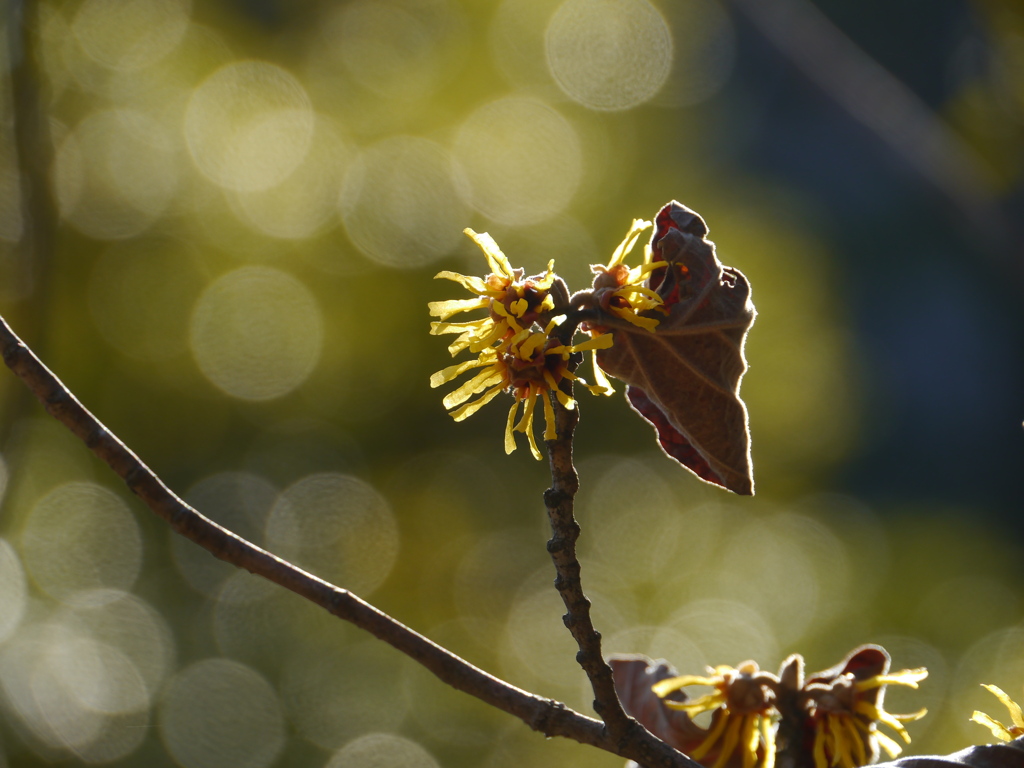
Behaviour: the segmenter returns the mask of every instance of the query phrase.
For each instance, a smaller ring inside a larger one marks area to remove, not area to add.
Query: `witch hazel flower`
[[[484,277],[467,276],[452,272],[441,272],[436,277],[455,281],[478,296],[470,299],[430,302],[429,312],[440,320],[431,324],[431,335],[459,334],[448,350],[454,356],[468,349],[476,358],[450,366],[431,375],[431,387],[438,387],[472,370],[477,372],[444,398],[442,402],[456,421],[463,421],[504,391],[514,396],[505,428],[505,449],[508,454],[516,449],[514,432],[525,433],[534,458],[542,459],[534,433],[534,417],[539,400],[545,415],[544,440],[555,440],[556,432],[553,398],[570,411],[576,402],[561,386],[564,381],[577,381],[596,393],[604,392],[604,387],[590,385],[571,372],[573,354],[611,346],[612,338],[593,338],[579,344],[564,344],[551,334],[565,315],[550,316],[556,307],[552,292],[557,280],[552,260],[543,275],[524,277],[523,270],[514,268],[490,236],[467,229],[466,233],[482,248],[492,272]],[[454,314],[486,308],[486,316],[466,322],[448,322]],[[541,321],[546,321],[543,330],[537,330]]]
[[[710,670],[708,676],[684,675],[659,681],[651,688],[667,708],[686,712],[691,718],[705,711],[713,712],[706,738],[689,753],[693,759],[715,768],[736,764],[737,758],[742,768],[773,768],[775,757],[775,689],[779,681],[775,675],[760,670],[754,661],[745,661],[735,668],[723,664]],[[712,692],[692,700],[674,701],[665,697],[683,688],[692,685],[712,686]]]
[[[995,685],[983,684],[982,686],[996,697],[1007,709],[1010,715],[1011,725],[1006,725],[981,711],[974,711],[970,720],[988,728],[994,736],[1003,741],[1012,741],[1024,735],[1024,714],[1020,705],[1001,689]]]

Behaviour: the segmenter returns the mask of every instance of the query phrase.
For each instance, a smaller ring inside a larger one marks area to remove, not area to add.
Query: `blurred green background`
[[[26,7],[39,60],[5,71],[0,172],[0,310],[81,400],[189,502],[243,536],[364,597],[410,626],[514,684],[591,712],[545,551],[544,464],[502,451],[503,406],[453,424],[427,378],[450,363],[443,340],[428,336],[427,301],[464,296],[455,284],[431,281],[440,269],[482,274],[485,262],[461,229],[490,231],[514,263],[536,273],[552,257],[573,291],[589,284],[589,263],[604,263],[631,223],[674,197],[704,215],[723,261],[749,276],[759,316],[749,337],[743,395],[750,409],[757,497],[744,500],[701,484],[659,454],[651,431],[616,397],[582,397],[577,443],[584,579],[607,650],[662,656],[687,673],[752,658],[771,670],[795,650],[821,670],[862,642],[882,642],[898,667],[929,666],[921,691],[891,691],[890,711],[932,710],[912,731],[911,753],[948,752],[989,737],[967,719],[976,707],[1002,717],[981,681],[1024,695],[1024,501],[1024,309],[1020,227],[1024,215],[1024,10],[1017,0],[732,0],[205,0],[73,0]],[[450,690],[385,645],[246,573],[237,573],[172,534],[7,375],[0,377],[0,489],[0,766],[51,765],[444,768],[619,766],[622,760],[563,740],[546,741],[517,721]],[[46,117],[18,152],[13,75],[41,97]],[[50,192],[60,221],[48,224],[45,193],[32,204],[27,189]],[[4,3],[7,40],[21,3]],[[22,62],[8,41],[3,61]]]

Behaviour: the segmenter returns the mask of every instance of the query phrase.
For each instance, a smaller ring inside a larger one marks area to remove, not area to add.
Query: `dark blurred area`
[[[622,399],[581,395],[577,443],[583,578],[607,652],[645,652],[689,673],[750,658],[771,670],[793,651],[821,670],[864,641],[885,644],[897,667],[929,667],[921,691],[891,691],[890,712],[931,711],[910,727],[913,754],[949,752],[988,738],[969,718],[976,707],[1001,717],[980,682],[1024,695],[1024,501],[1024,10],[1017,1],[618,0],[284,0],[6,2],[0,181],[0,313],[85,404],[190,504],[242,536],[357,594],[474,663],[517,685],[591,713],[544,546],[546,467],[524,448],[505,456],[501,399],[460,424],[449,419],[428,377],[451,363],[444,341],[428,335],[427,301],[468,296],[437,271],[483,274],[487,265],[462,228],[491,233],[514,265],[536,274],[552,258],[572,291],[586,287],[631,225],[674,198],[703,214],[722,261],[746,273],[759,314],[749,337],[742,393],[750,412],[757,497],[742,500],[702,484],[659,454],[651,432]],[[620,759],[540,735],[441,684],[388,647],[174,537],[9,376],[0,379],[0,767],[42,765],[466,768],[620,765]]]

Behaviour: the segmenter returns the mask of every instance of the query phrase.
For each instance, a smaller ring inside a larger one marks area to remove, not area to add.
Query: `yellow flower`
[[[483,278],[446,271],[439,272],[434,278],[454,280],[471,292],[477,294],[477,298],[431,302],[428,306],[430,314],[440,319],[431,323],[431,335],[455,333],[459,335],[448,349],[453,356],[465,349],[477,353],[512,336],[521,340],[529,333],[530,327],[541,313],[553,309],[553,300],[549,292],[554,281],[553,260],[548,265],[545,274],[523,279],[523,269],[514,269],[489,234],[480,234],[466,228],[465,232],[483,251],[492,272]],[[453,315],[475,309],[489,309],[487,316],[468,322],[447,322]]]
[[[640,234],[652,226],[650,221],[635,219],[627,235],[614,252],[607,266],[594,265],[590,268],[596,275],[593,286],[595,299],[602,309],[633,324],[650,331],[654,330],[659,322],[657,318],[644,317],[638,314],[662,306],[662,299],[656,292],[642,285],[651,270],[666,266],[666,262],[651,262],[651,252],[649,246],[645,249],[644,262],[640,265],[631,269],[624,262],[625,258],[632,250]]]
[[[549,394],[553,393],[565,408],[572,410],[576,402],[559,387],[564,379],[577,381],[597,393],[599,388],[588,384],[567,369],[572,353],[608,347],[611,343],[611,337],[591,339],[577,345],[565,346],[549,335],[560,318],[550,321],[544,332],[527,331],[525,335],[517,334],[493,347],[484,348],[476,359],[451,366],[431,376],[431,387],[437,387],[474,368],[483,369],[444,398],[443,403],[457,422],[473,414],[502,391],[510,391],[515,399],[509,412],[505,432],[505,449],[507,454],[515,450],[514,432],[524,432],[527,436],[532,454],[539,461],[542,457],[535,439],[533,427],[534,414],[538,399],[542,403],[546,424],[544,440],[556,439],[554,410]],[[523,407],[520,421],[514,422],[521,403]],[[470,398],[481,393],[480,397],[470,402]]]
[[[998,738],[1004,741],[1011,741],[1024,735],[1024,715],[1020,706],[1003,691],[995,685],[983,684],[983,687],[992,692],[1008,710],[1012,721],[1012,725],[1007,726],[982,712],[976,710],[972,715],[971,720],[985,726]]]
[[[773,674],[760,671],[755,661],[747,661],[735,668],[723,665],[710,670],[710,676],[683,675],[657,682],[652,689],[666,707],[683,711],[692,717],[702,712],[711,711],[713,715],[707,738],[689,754],[694,760],[701,761],[717,748],[718,754],[711,768],[722,768],[739,749],[743,768],[753,768],[761,757],[763,768],[773,768],[775,759],[774,686],[779,681]],[[694,700],[676,701],[663,698],[671,693],[689,685],[711,686],[714,690]]]
[[[881,689],[886,685],[903,685],[917,689],[919,681],[927,676],[927,669],[920,668],[858,679],[851,673],[847,672],[826,683],[809,683],[805,688],[809,701],[812,726],[815,732],[813,748],[813,756],[816,768],[829,768],[834,765],[843,768],[856,768],[870,763],[879,746],[894,759],[903,750],[896,741],[878,730],[877,723],[881,722],[894,730],[907,744],[912,740],[901,723],[918,719],[926,715],[926,710],[904,715],[895,715],[884,710],[881,701]]]
[[[626,236],[615,250],[607,266],[593,265],[590,269],[595,273],[591,301],[603,311],[649,331],[654,331],[660,320],[640,314],[662,308],[662,299],[656,292],[643,285],[652,270],[667,265],[661,261],[652,263],[650,246],[646,247],[643,263],[631,269],[624,262],[626,257],[633,249],[640,235],[653,225],[649,222],[635,218]],[[595,354],[593,363],[596,385],[602,388],[603,394],[612,395],[614,390],[610,382],[598,364]],[[608,332],[608,328],[595,323],[584,323],[582,329],[595,337]]]
[[[564,345],[550,334],[564,316],[549,319],[543,332],[534,330],[535,324],[555,307],[550,291],[556,278],[551,260],[544,275],[524,278],[522,269],[514,269],[491,236],[466,229],[466,233],[482,249],[492,272],[483,278],[444,271],[435,276],[457,282],[477,296],[471,299],[430,302],[429,312],[440,320],[431,324],[431,334],[460,334],[448,349],[453,356],[466,349],[478,356],[474,359],[450,366],[431,376],[431,387],[438,387],[471,370],[480,369],[474,375],[445,397],[443,403],[457,422],[467,418],[503,391],[509,391],[514,399],[506,424],[505,447],[507,454],[515,450],[514,432],[527,434],[532,454],[538,459],[542,458],[534,436],[533,423],[538,399],[542,404],[546,416],[545,440],[555,440],[556,432],[552,394],[568,409],[575,408],[575,401],[559,387],[564,379],[577,380],[592,391],[601,392],[603,387],[590,385],[569,371],[570,357],[573,353],[610,347],[613,338],[594,338],[577,345]],[[452,315],[476,309],[488,309],[486,317],[460,323],[448,322]],[[521,404],[523,412],[516,423]]]

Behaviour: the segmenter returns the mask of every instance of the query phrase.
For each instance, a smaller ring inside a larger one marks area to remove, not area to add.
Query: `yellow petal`
[[[877,740],[880,746],[888,753],[891,758],[896,758],[902,751],[902,747],[892,739],[880,731],[873,732],[873,737]]]
[[[472,415],[499,394],[504,388],[503,384],[500,384],[487,391],[476,400],[462,406],[450,414],[456,422],[462,421]]]
[[[897,732],[907,744],[911,742],[909,734],[900,722],[889,713],[866,702],[857,702],[854,707],[855,711],[885,724]]]
[[[509,411],[505,430],[504,445],[506,454],[511,454],[516,448],[513,432],[513,424],[520,400],[517,396]]]
[[[663,698],[668,694],[687,686],[695,685],[710,686],[716,685],[720,680],[716,678],[712,678],[703,676],[685,675],[660,680],[651,687],[656,696]]]
[[[892,684],[905,685],[912,688],[918,688],[917,683],[928,676],[927,668],[904,670],[894,673],[879,675],[856,682],[854,686],[857,691],[863,691],[879,687],[886,684]]]
[[[633,324],[646,330],[653,332],[659,323],[659,319],[638,316],[633,310],[615,307],[611,307],[610,310],[613,314]]]
[[[531,389],[530,393],[527,397],[523,416],[519,423],[514,429],[525,433],[528,439],[531,451],[535,459],[541,460],[542,456],[537,446],[534,434],[533,423],[533,413],[535,408],[538,392]]]
[[[1001,723],[983,712],[978,711],[974,711],[970,719],[972,721],[980,724],[988,728],[994,736],[1004,741],[1010,741],[1014,738],[1010,731]]]
[[[1022,714],[1021,707],[1007,694],[1001,689],[994,685],[983,684],[982,686],[995,695],[999,700],[1009,711],[1014,725],[1018,727],[1024,727],[1024,717]]]
[[[555,440],[557,435],[554,410],[549,397],[546,394],[542,394],[545,417],[545,424],[544,439],[548,441]]]
[[[454,281],[458,283],[468,290],[474,293],[485,295],[490,293],[485,281],[481,277],[463,275],[458,273],[447,271],[442,271],[437,274],[434,279],[446,279]]]
[[[595,386],[603,389],[605,395],[609,395],[613,394],[615,390],[612,386],[610,381],[601,368],[598,362],[596,354],[592,356],[593,358],[593,365],[595,382]]]
[[[731,721],[726,729],[720,754],[713,764],[713,768],[722,768],[731,756],[734,751],[738,741],[740,729],[742,727],[744,718],[734,716],[730,718]]]
[[[443,398],[443,403],[446,408],[450,409],[464,402],[479,392],[502,381],[502,373],[492,368],[486,368]]]
[[[457,377],[466,371],[474,368],[493,364],[493,359],[482,358],[480,359],[472,360],[450,366],[433,374],[430,379],[430,384],[431,388],[435,388]]]
[[[520,344],[518,357],[523,360],[529,360],[533,359],[537,349],[546,342],[547,338],[544,334],[538,333],[533,333]]]
[[[757,756],[757,749],[759,741],[759,734],[757,728],[757,722],[760,718],[756,715],[747,715],[744,719],[739,742],[743,751],[742,760],[742,764],[743,768],[753,768],[756,762]]]
[[[522,331],[523,327],[517,322],[518,318],[512,313],[507,310],[501,302],[494,302],[491,307],[494,312],[504,318],[508,325],[518,332]]]
[[[441,335],[453,333],[462,333],[466,331],[474,332],[490,325],[494,322],[489,318],[482,318],[477,320],[453,323],[436,321],[431,323],[430,335]]]
[[[868,759],[863,738],[860,733],[852,723],[846,722],[845,726],[849,733],[849,739],[853,744],[856,757],[856,764],[860,766],[867,765]]]
[[[829,768],[828,762],[826,757],[825,748],[825,730],[826,726],[824,721],[815,733],[815,738],[813,748],[813,757],[816,768]]]
[[[571,352],[580,352],[612,348],[614,341],[613,335],[609,333],[605,333],[592,338],[578,344],[572,345]]]
[[[508,260],[492,237],[487,233],[478,233],[467,227],[464,231],[483,251],[493,273],[503,275],[508,278],[514,279],[514,272]]]
[[[508,325],[504,320],[496,323],[492,321],[493,325],[488,332],[477,334],[471,338],[468,347],[473,352],[479,352],[483,349],[490,346],[500,339],[508,330]]]
[[[443,321],[460,312],[484,308],[490,304],[491,300],[489,297],[478,297],[480,298],[439,301],[428,303],[429,314],[438,317]]]
[[[607,269],[611,269],[621,263],[625,257],[633,248],[640,234],[647,229],[652,226],[651,222],[638,219],[634,219],[630,229],[624,239],[615,250],[608,264]]]
[[[762,768],[774,768],[776,748],[775,739],[775,731],[770,717],[761,717],[761,724],[762,736],[765,747],[765,756]]]
[[[718,718],[715,722],[704,741],[689,754],[695,760],[700,760],[705,756],[719,739],[732,718],[728,711],[723,710]],[[671,702],[664,702],[667,704]]]

